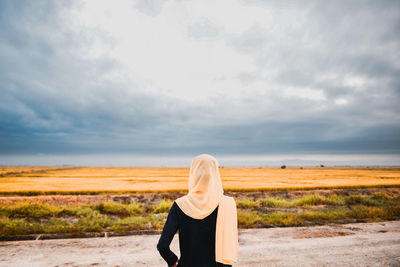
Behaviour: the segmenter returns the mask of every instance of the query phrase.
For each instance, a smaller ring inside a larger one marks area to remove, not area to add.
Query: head
[[[218,163],[216,159],[210,155],[206,154],[202,154],[197,156],[192,160],[190,170],[188,186],[189,191],[187,195],[180,197],[175,201],[185,214],[195,219],[202,219],[210,214],[218,205],[223,196],[223,189],[218,167]]]
[[[202,154],[197,156],[192,160],[190,169],[189,180],[189,194],[203,194],[207,192],[214,193],[218,195],[223,193],[222,184],[221,180],[218,166],[218,162],[213,156],[206,154]]]

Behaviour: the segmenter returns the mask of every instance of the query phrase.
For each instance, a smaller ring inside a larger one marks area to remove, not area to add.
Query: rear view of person
[[[230,266],[238,259],[238,245],[237,212],[235,202],[233,198],[224,195],[217,160],[210,155],[203,154],[194,158],[191,163],[188,186],[188,194],[175,200],[170,210],[160,238],[157,245],[157,249],[169,266],[188,267],[201,267]],[[169,248],[171,242],[175,234],[179,229],[179,235],[180,259]]]

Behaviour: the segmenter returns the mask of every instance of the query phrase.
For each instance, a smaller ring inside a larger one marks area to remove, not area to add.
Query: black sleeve
[[[176,255],[171,251],[169,247],[172,240],[174,236],[177,231],[178,227],[177,204],[174,202],[170,210],[165,224],[160,238],[157,245],[157,248],[160,254],[164,259],[167,262],[168,266],[172,266],[178,259]]]

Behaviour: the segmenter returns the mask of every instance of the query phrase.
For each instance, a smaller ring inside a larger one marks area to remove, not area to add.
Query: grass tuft
[[[253,200],[249,198],[244,198],[246,199],[240,199],[236,201],[237,207],[240,208],[253,208],[259,206],[259,204],[258,202]]]
[[[255,211],[245,210],[239,209],[238,212],[238,223],[239,227],[241,227],[248,228],[253,227],[258,224],[262,223],[262,219],[259,213]]]
[[[128,211],[126,210],[126,206],[118,203],[110,202],[104,202],[94,206],[94,209],[99,211],[100,213],[105,214],[110,214],[115,215],[126,216],[128,215]]]
[[[324,199],[325,200],[322,196],[315,194],[310,194],[312,195],[307,195],[302,197],[298,199],[294,199],[292,202],[294,206],[310,206],[326,204],[325,203]]]
[[[294,213],[283,212],[277,211],[279,212],[275,212],[264,214],[263,219],[263,224],[282,226],[298,226],[303,225],[304,222],[303,222],[301,218]]]
[[[169,211],[173,204],[174,200],[168,199],[162,199],[160,202],[152,207],[153,213],[165,213],[169,212]]]
[[[38,203],[21,202],[7,206],[3,205],[0,206],[0,216],[6,216],[10,218],[35,218],[33,219],[41,218],[45,218],[49,217],[54,216],[62,211],[62,208],[57,206],[51,206],[47,204],[38,202]]]
[[[259,202],[261,207],[290,207],[291,205],[290,201],[289,200],[276,197],[267,197],[269,198],[260,199]]]

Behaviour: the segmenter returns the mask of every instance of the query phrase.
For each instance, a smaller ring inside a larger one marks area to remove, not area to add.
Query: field
[[[14,194],[21,195],[54,193],[59,194],[117,192],[147,192],[186,191],[189,168],[154,167],[132,167],[128,168],[118,167],[0,167],[0,194],[7,195]],[[351,167],[289,167],[285,169],[269,167],[249,168],[237,167],[220,168],[224,189],[228,191],[250,191],[296,189],[366,187],[377,186],[386,187],[400,185],[400,167],[361,167],[357,168]]]
[[[151,232],[159,232],[162,228],[171,205],[176,198],[186,194],[188,168],[164,168],[70,167],[0,167],[0,238],[8,241],[15,237],[28,238],[51,238],[54,234],[68,237],[105,234],[110,235]],[[337,168],[315,167],[311,168],[220,168],[225,194],[235,197],[238,210],[238,223],[240,228],[260,228],[298,226],[309,226],[333,223],[374,222],[400,219],[400,167],[374,168],[370,167],[356,168],[345,167]]]

